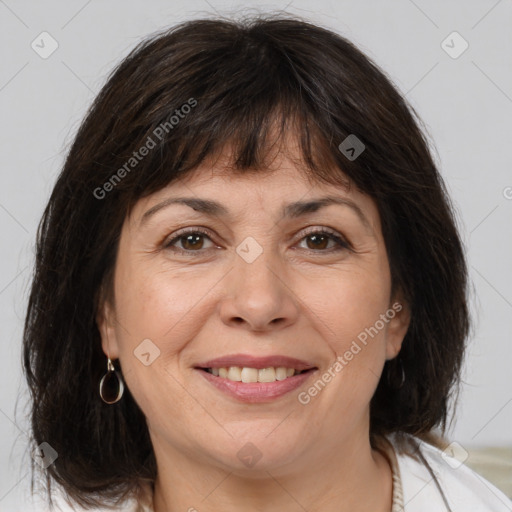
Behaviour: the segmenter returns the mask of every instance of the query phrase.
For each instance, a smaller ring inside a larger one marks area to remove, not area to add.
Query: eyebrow
[[[324,207],[335,204],[349,207],[354,211],[365,226],[372,232],[374,232],[368,220],[359,206],[350,199],[333,196],[327,196],[305,201],[298,201],[284,205],[281,211],[281,219],[288,218],[298,218],[309,213],[313,213]],[[210,216],[229,217],[230,215],[229,210],[223,205],[217,201],[192,197],[174,197],[166,199],[152,207],[143,214],[140,223],[140,228],[145,223],[157,212],[171,205],[178,204],[182,204],[191,208],[200,213]]]

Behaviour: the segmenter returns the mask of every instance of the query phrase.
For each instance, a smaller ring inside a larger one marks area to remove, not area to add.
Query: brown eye
[[[201,252],[212,247],[204,247],[205,238],[212,241],[206,232],[195,228],[196,229],[181,232],[181,233],[164,243],[163,247],[170,250],[174,250],[178,252],[187,253]],[[177,246],[178,243],[182,246]]]
[[[308,235],[305,239],[311,242],[311,244],[308,244],[308,248],[313,249],[323,249],[327,248],[330,236],[314,234],[312,235]]]
[[[200,234],[190,234],[183,236],[179,237],[179,240],[183,240],[182,247],[186,250],[190,250],[201,249],[203,244],[203,240],[202,239],[204,235]]]
[[[350,249],[350,244],[336,233],[324,230],[314,231],[307,234],[302,240],[306,240],[307,249],[316,252],[331,252],[330,248],[335,251],[346,249]],[[328,247],[329,242],[334,241],[334,246]]]

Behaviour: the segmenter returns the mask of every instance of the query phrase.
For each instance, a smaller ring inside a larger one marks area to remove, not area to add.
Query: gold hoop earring
[[[99,385],[99,393],[102,400],[107,404],[113,404],[119,401],[123,395],[124,391],[124,383],[120,372],[116,371],[114,366],[110,358],[108,358],[107,367],[107,371],[102,378]]]

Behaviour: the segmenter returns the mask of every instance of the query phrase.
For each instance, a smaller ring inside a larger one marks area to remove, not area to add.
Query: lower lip
[[[196,369],[204,378],[218,389],[231,396],[243,402],[251,403],[268,402],[284,395],[296,389],[300,386],[316,372],[316,369],[311,370],[285,379],[280,381],[277,380],[269,383],[245,383],[238,381],[232,381],[226,378],[222,378],[200,369]]]

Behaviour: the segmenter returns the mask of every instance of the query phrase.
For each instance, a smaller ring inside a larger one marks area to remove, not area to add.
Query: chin
[[[260,476],[268,478],[266,471],[272,471],[295,462],[299,454],[299,448],[304,447],[304,441],[299,436],[295,437],[293,433],[283,429],[275,428],[280,423],[273,421],[270,429],[267,421],[259,428],[253,424],[241,429],[226,429],[234,436],[214,445],[220,450],[214,452],[210,451],[211,456],[219,461],[228,470],[241,475],[250,475],[258,478],[258,473],[262,472]]]

